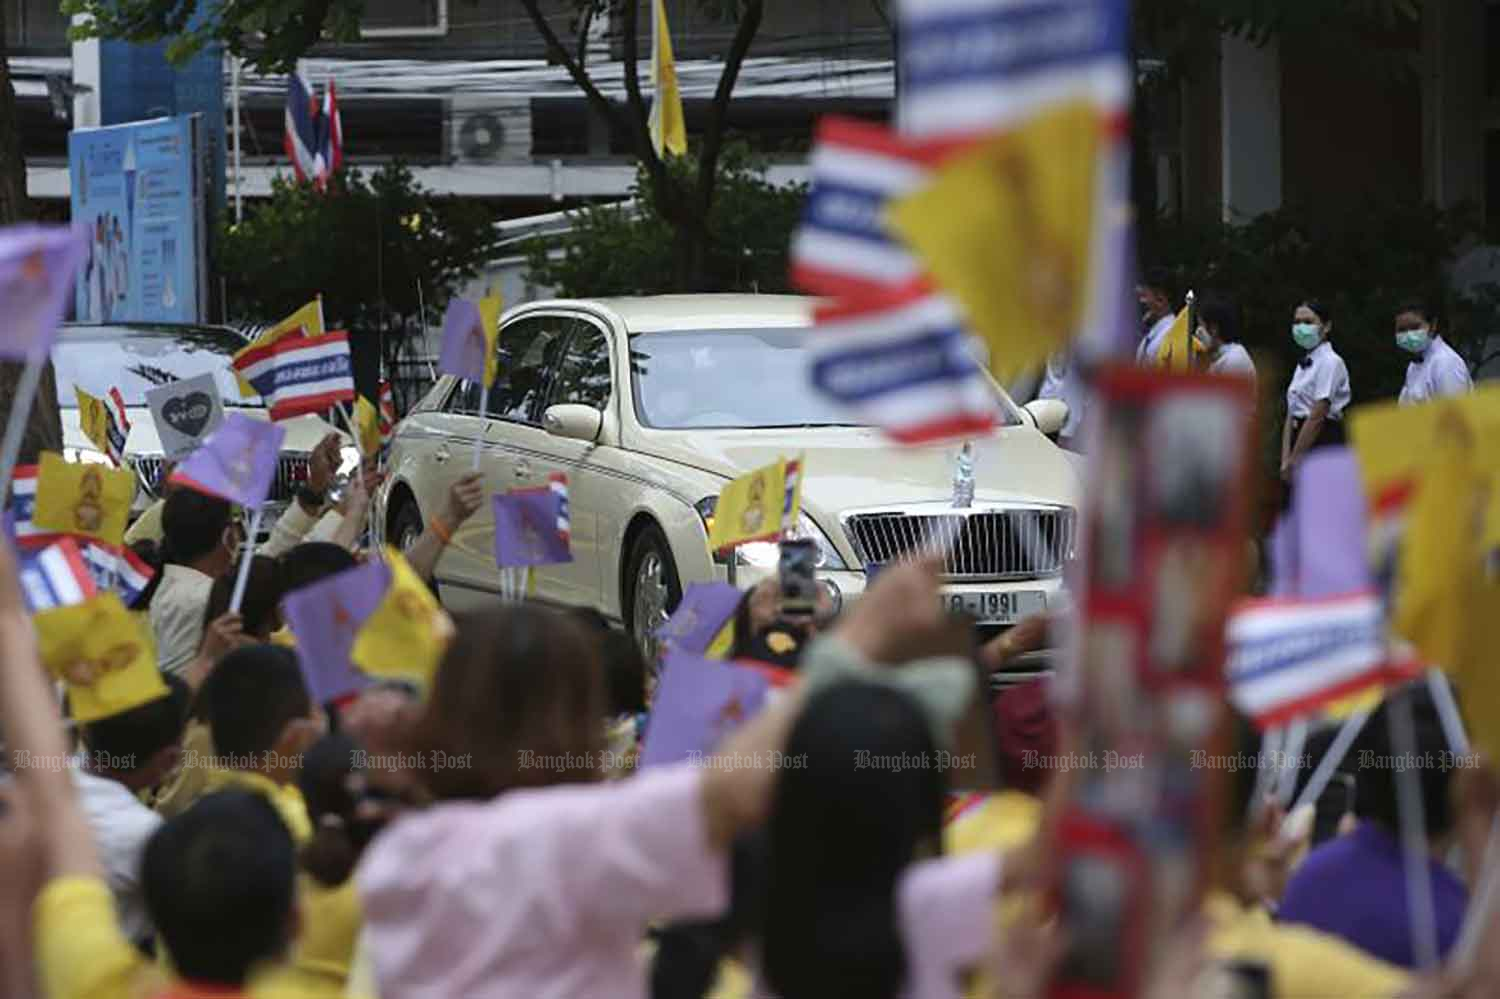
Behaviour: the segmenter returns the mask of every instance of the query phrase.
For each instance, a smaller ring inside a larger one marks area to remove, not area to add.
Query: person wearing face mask
[[[161,553],[162,565],[141,600],[148,608],[160,666],[166,673],[180,673],[195,658],[204,634],[204,613],[215,579],[235,567],[235,555],[243,536],[230,502],[182,487],[169,494],[163,509],[164,540]]]
[[[1281,474],[1284,481],[1290,481],[1294,467],[1307,452],[1317,447],[1344,444],[1343,414],[1353,398],[1347,366],[1329,341],[1333,327],[1332,312],[1314,300],[1297,306],[1292,327],[1293,339],[1306,353],[1293,372],[1287,395],[1288,412],[1283,430],[1281,453]]]
[[[1438,331],[1437,313],[1422,303],[1411,303],[1400,308],[1395,315],[1395,340],[1397,347],[1411,355],[1399,401],[1403,405],[1413,405],[1433,399],[1467,393],[1473,388],[1470,372],[1464,359],[1444,341]]]
[[[1256,377],[1255,365],[1249,353],[1238,340],[1235,308],[1227,299],[1211,294],[1203,294],[1198,305],[1198,327],[1195,333],[1195,340],[1207,372],[1219,375],[1229,375],[1249,378],[1253,382]]]
[[[1162,342],[1175,320],[1169,274],[1163,268],[1151,268],[1144,273],[1137,287],[1137,293],[1144,335],[1137,349],[1136,360],[1140,366],[1153,367]]]

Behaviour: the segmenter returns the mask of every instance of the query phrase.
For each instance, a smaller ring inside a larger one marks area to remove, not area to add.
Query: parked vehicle
[[[954,508],[955,447],[899,448],[873,428],[856,426],[810,387],[804,350],[813,301],[796,297],[707,295],[531,303],[506,314],[498,342],[500,375],[483,408],[480,386],[443,376],[400,425],[391,450],[388,479],[376,502],[377,531],[402,546],[419,536],[428,516],[441,509],[451,483],[471,469],[475,446],[491,490],[541,485],[552,472],[569,476],[573,562],[537,570],[536,595],[545,601],[593,607],[627,627],[645,647],[691,581],[725,578],[730,567],[707,550],[707,525],[720,490],[732,478],[784,456],[804,455],[803,512],[796,534],[817,542],[819,577],[839,601],[857,597],[865,587],[866,569],[906,556],[937,537],[952,541],[944,599],[993,626],[1007,626],[1062,599],[1062,569],[1073,553],[1080,475],[1074,459],[1048,439],[1066,419],[1066,408],[1053,400],[1020,409],[995,385],[1004,426],[975,445],[973,506]],[[445,604],[458,610],[492,599],[500,590],[490,509],[486,506],[458,531],[437,567],[436,581]],[[738,550],[734,576],[743,587],[776,572],[778,546],[753,543]]]

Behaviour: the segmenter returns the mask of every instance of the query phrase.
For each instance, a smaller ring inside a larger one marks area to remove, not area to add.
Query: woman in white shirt
[[[1283,430],[1281,453],[1281,475],[1288,483],[1296,465],[1306,453],[1317,447],[1342,445],[1345,440],[1343,416],[1352,396],[1347,366],[1329,341],[1333,328],[1332,313],[1320,303],[1308,301],[1296,307],[1292,329],[1293,340],[1307,353],[1294,370],[1287,394],[1287,415]]]
[[[1396,313],[1394,322],[1396,346],[1411,356],[1399,402],[1403,405],[1412,405],[1443,397],[1466,394],[1474,388],[1467,363],[1439,334],[1437,313],[1421,302],[1403,305]]]
[[[1205,293],[1198,307],[1198,327],[1195,333],[1195,340],[1207,371],[1212,374],[1246,377],[1253,383],[1256,378],[1256,369],[1250,354],[1239,341],[1235,308],[1227,299]]]

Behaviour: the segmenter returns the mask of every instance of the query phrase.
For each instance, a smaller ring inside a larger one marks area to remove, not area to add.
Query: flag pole
[[[476,472],[480,471],[481,465],[481,459],[485,442],[485,421],[488,417],[488,407],[490,399],[491,385],[487,383],[484,387],[481,397],[481,417],[477,428],[474,445],[471,471]]]
[[[1426,830],[1421,787],[1415,768],[1416,744],[1415,726],[1410,703],[1401,692],[1388,700],[1388,721],[1392,744],[1397,760],[1396,787],[1411,939],[1417,970],[1436,969],[1439,960],[1433,891],[1429,864],[1430,848]]]
[[[0,483],[9,483],[16,465],[24,435],[46,360],[44,355],[33,355],[27,359],[17,385],[16,395],[7,420],[3,440],[0,444]]]
[[[1304,805],[1316,803],[1361,731],[1370,714],[1370,710],[1358,710],[1346,717],[1342,725],[1317,765],[1307,783],[1289,811],[1280,831],[1284,837],[1291,834],[1291,816]]]
[[[248,580],[249,570],[255,556],[255,551],[262,519],[262,509],[258,506],[253,512],[247,534],[246,547],[238,571],[229,608],[230,613],[239,613]]]

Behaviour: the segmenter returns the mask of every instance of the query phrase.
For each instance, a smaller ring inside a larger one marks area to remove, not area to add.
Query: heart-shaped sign
[[[188,436],[197,437],[203,432],[213,412],[213,402],[204,392],[193,392],[188,394],[170,399],[162,407],[161,414],[164,420],[174,429]]]

